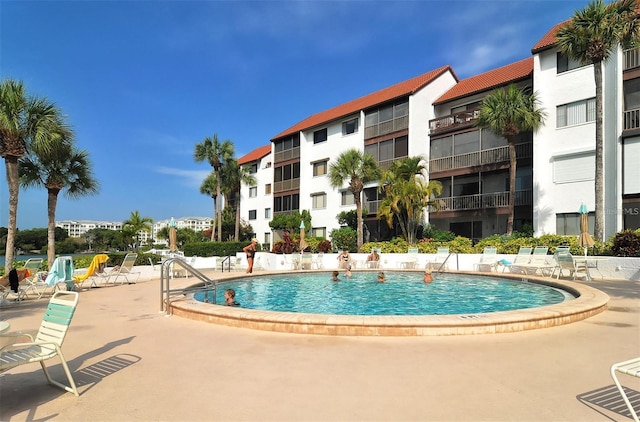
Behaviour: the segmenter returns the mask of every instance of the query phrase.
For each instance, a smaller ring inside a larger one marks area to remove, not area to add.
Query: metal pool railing
[[[162,262],[161,268],[160,287],[160,312],[165,312],[166,317],[170,315],[171,296],[183,296],[190,293],[207,292],[213,292],[213,302],[215,305],[217,282],[208,278],[207,276],[187,263],[182,258],[171,258]],[[174,265],[178,265],[183,270],[192,275],[202,282],[203,284],[185,288],[171,289],[170,284]]]
[[[457,253],[455,252],[450,252],[447,256],[442,263],[435,272],[437,273],[441,273],[449,258],[453,255],[457,256],[456,257],[456,270],[459,270],[459,258]]]

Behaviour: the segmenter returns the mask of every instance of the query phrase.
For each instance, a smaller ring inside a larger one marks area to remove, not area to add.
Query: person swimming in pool
[[[338,275],[339,277],[339,272],[337,271],[333,271],[332,274],[332,281],[337,282],[339,281]]]
[[[424,283],[430,283],[433,281],[433,277],[431,272],[430,270],[426,270],[424,273],[424,277],[423,279]]]
[[[345,270],[345,275],[346,277],[350,277],[352,276],[351,265],[352,264],[348,264]]]
[[[377,281],[378,283],[382,283],[386,282],[386,280],[384,272],[379,272],[377,277]]]
[[[228,306],[240,306],[240,304],[239,303],[235,301],[235,297],[236,293],[235,290],[231,289],[227,289],[225,292],[225,305]]]

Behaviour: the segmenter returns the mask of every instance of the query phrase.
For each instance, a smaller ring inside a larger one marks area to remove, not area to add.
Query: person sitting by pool
[[[377,278],[377,282],[380,283],[384,283],[386,281],[384,272],[379,272]]]
[[[332,274],[332,281],[336,282],[340,280],[338,278],[339,272],[337,271],[333,271]]]
[[[426,270],[424,273],[424,277],[423,279],[424,283],[430,283],[433,281],[433,277],[430,270]]]
[[[346,277],[350,277],[352,276],[351,265],[352,264],[348,264],[345,270],[345,275]]]
[[[379,264],[380,259],[380,255],[378,254],[377,250],[374,249],[368,256],[366,262],[367,260],[367,266],[370,268],[377,268]]]
[[[235,290],[231,289],[227,289],[225,292],[225,305],[228,306],[240,306],[240,304],[239,303],[235,301],[235,294],[236,294]]]
[[[351,257],[348,250],[345,247],[342,252],[338,255],[337,259],[339,260],[339,267],[340,269],[345,268],[350,265],[351,261]]]

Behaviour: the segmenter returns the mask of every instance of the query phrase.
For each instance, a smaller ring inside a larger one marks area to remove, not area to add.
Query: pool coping
[[[511,279],[550,286],[564,290],[574,295],[575,299],[557,304],[520,310],[472,314],[405,316],[367,316],[333,315],[267,311],[208,304],[197,301],[190,296],[172,301],[170,305],[170,314],[178,316],[217,324],[265,331],[338,336],[434,336],[506,333],[545,328],[568,324],[589,318],[606,310],[609,299],[608,295],[596,289],[576,282],[524,275],[468,272],[447,272],[468,275],[479,275]],[[237,275],[241,279],[247,275]],[[225,280],[230,281],[236,277]]]

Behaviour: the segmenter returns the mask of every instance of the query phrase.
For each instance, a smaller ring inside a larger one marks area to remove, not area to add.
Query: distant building
[[[90,230],[95,229],[122,230],[123,226],[122,222],[106,221],[79,220],[56,221],[55,226],[65,229],[70,237],[79,238]],[[183,218],[174,219],[178,228],[189,228],[195,231],[203,231],[211,228],[211,223],[212,219],[208,217],[181,217]],[[168,239],[157,239],[157,232],[164,227],[168,226],[170,219],[157,221],[153,224],[151,233],[141,231],[138,233],[141,244],[147,244],[152,242],[164,244],[168,244]]]

